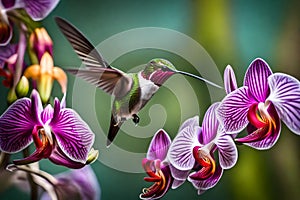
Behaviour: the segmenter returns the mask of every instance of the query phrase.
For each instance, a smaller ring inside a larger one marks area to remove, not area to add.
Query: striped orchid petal
[[[228,94],[233,91],[237,89],[238,87],[237,88],[237,83],[235,75],[233,70],[231,66],[229,65],[225,68],[224,75],[224,86],[226,93],[227,94]]]
[[[216,112],[217,108],[219,105],[219,103],[214,103],[209,107],[204,116],[202,124],[202,130],[203,134],[201,134],[202,138],[200,139],[200,143],[204,144],[204,145],[212,141],[215,137],[217,133],[219,125],[219,121],[218,121]]]
[[[298,80],[291,76],[281,73],[275,73],[268,78],[269,83],[271,92],[268,100],[273,103],[277,111],[279,116],[282,120],[287,126],[290,130],[299,135],[300,135],[300,84]]]
[[[28,146],[32,142],[32,138],[31,136],[34,125],[34,120],[31,115],[31,100],[28,98],[23,98],[18,100],[14,103],[1,115],[0,120],[0,150],[6,152],[10,153],[14,153],[22,150]]]
[[[159,129],[155,134],[151,142],[147,153],[147,157],[149,160],[153,160],[158,159],[162,161],[166,158],[169,147],[171,143],[171,140],[168,134],[162,129]]]
[[[253,102],[253,100],[249,94],[249,92],[248,87],[244,86],[232,92],[225,97],[221,103],[217,111],[219,116],[220,117],[226,132],[229,133],[237,133],[244,129],[247,126],[248,122],[247,115],[249,108]]]
[[[229,169],[233,167],[236,163],[237,162],[238,154],[237,148],[231,136],[226,134],[224,132],[220,134],[216,140],[215,143],[217,145],[219,154],[219,162],[222,168],[225,169]]]
[[[172,176],[174,179],[179,180],[185,181],[187,178],[189,174],[190,170],[180,170],[176,168],[171,164],[169,165]]]
[[[193,148],[196,146],[203,146],[199,143],[198,139],[198,135],[201,134],[201,129],[200,127],[188,126],[178,133],[178,134],[173,141],[168,152],[168,160],[169,158],[171,164],[176,168],[180,170],[188,170],[192,169],[195,163],[195,159],[193,156]]]
[[[54,111],[51,105],[49,103],[49,106],[48,104],[42,112],[41,115],[41,120],[44,124],[53,118],[53,113]]]
[[[55,100],[53,118],[49,125],[51,127],[52,131],[56,138],[58,145],[64,154],[70,158],[70,159],[78,162],[85,163],[87,159],[89,151],[94,141],[94,135],[87,124],[86,124],[76,112],[71,109],[66,108],[62,109],[59,102],[56,98]]]
[[[178,132],[180,132],[184,129],[189,126],[192,127],[199,126],[199,116],[195,116],[192,118],[190,118],[185,121],[184,121],[180,127]]]
[[[272,74],[272,72],[270,68],[266,62],[263,59],[257,58],[250,65],[245,75],[244,81],[244,85],[249,87],[249,92],[250,92],[256,100],[258,102],[264,102],[269,94],[269,90],[267,78]]]
[[[55,8],[59,1],[60,0],[21,0],[16,2],[15,7],[20,7],[25,9],[29,15],[34,21],[38,21],[43,19],[48,16],[49,13]]]

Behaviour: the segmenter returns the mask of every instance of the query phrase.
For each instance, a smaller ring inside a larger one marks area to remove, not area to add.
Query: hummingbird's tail
[[[111,119],[109,131],[107,138],[107,142],[106,147],[109,148],[109,147],[113,141],[117,134],[120,128],[123,123],[123,121],[121,121],[117,123],[112,113],[111,118]]]

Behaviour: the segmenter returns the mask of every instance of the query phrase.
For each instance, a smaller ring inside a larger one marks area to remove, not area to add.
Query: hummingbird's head
[[[150,60],[147,64],[145,68],[141,73],[144,78],[151,81],[155,84],[159,86],[161,86],[168,78],[177,73],[177,74],[181,74],[187,76],[203,81],[215,87],[222,88],[222,87],[208,80],[193,74],[187,72],[176,70],[173,64],[167,60],[158,58]]]
[[[146,79],[151,81],[157,85],[160,86],[171,76],[176,73],[176,70],[172,63],[167,60],[158,58],[150,60],[148,63],[147,63],[145,68],[142,72],[142,76]]]

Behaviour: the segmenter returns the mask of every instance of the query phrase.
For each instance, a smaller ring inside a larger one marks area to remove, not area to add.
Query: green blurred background
[[[43,22],[54,42],[54,56],[55,64],[63,68],[80,65],[80,61],[58,29],[53,20],[53,16],[60,16],[67,19],[84,32],[93,43],[97,44],[113,35],[133,28],[146,27],[159,27],[171,29],[184,33],[198,42],[204,47],[216,64],[221,74],[228,63],[235,69],[239,85],[241,85],[245,71],[251,61],[256,57],[260,57],[266,60],[274,71],[280,71],[293,75],[300,80],[299,61],[300,40],[299,1],[263,1],[255,0],[251,1],[225,0],[206,1],[170,0],[160,1],[156,0],[148,1],[135,0],[131,1],[90,0],[80,1],[62,0],[54,11]],[[217,186],[200,196],[188,182],[176,190],[170,190],[163,199],[254,199],[258,200],[277,199],[299,199],[300,195],[300,138],[283,126],[280,139],[271,150],[263,151],[254,150],[248,147],[239,146],[239,160],[234,168],[225,172]],[[118,199],[137,199],[143,187],[150,185],[142,179],[147,174],[141,173],[128,173],[116,170],[96,161],[92,166],[99,180],[102,192],[101,200]],[[168,89],[162,88],[140,115],[144,120],[141,125],[149,123],[147,111],[152,105],[159,104],[163,106],[167,114],[167,118],[164,127],[155,127],[166,129],[173,139],[182,121],[179,117],[180,112],[176,98]],[[125,71],[132,68],[125,67],[145,63],[153,57],[163,57],[170,60],[182,69],[186,67],[186,71],[195,72],[184,59],[170,53],[159,50],[142,50],[127,54],[114,61],[114,65]],[[131,137],[121,133],[116,140],[116,145],[131,152],[146,152],[149,143],[151,138],[142,139]],[[100,90],[95,94],[98,102],[100,98],[103,103],[96,105],[98,119],[103,129],[107,130],[110,117],[110,98]],[[199,85],[197,81],[188,79],[193,88],[198,91],[197,96],[200,113],[196,110],[191,110],[190,116],[199,115],[202,120],[205,111],[211,103],[205,87]],[[26,199],[30,197],[14,188],[1,192],[0,199]],[[64,167],[59,167],[47,161],[41,161],[41,168],[53,174],[66,170]],[[68,106],[72,106],[72,89],[75,77],[69,76]],[[1,113],[6,109],[6,90],[1,87]],[[54,95],[60,96],[59,87],[55,84]],[[119,164],[117,158],[112,156],[111,160]],[[106,143],[96,139],[97,143]]]

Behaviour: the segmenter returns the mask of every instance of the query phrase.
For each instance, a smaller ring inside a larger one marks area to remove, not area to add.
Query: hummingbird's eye
[[[150,61],[151,66],[152,65],[155,65],[155,61]]]

